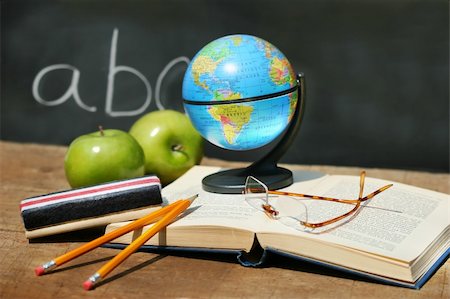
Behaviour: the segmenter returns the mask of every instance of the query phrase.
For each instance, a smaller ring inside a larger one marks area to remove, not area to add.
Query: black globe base
[[[291,171],[287,169],[279,167],[265,171],[253,171],[249,168],[231,169],[212,174],[203,179],[202,184],[203,189],[208,192],[228,194],[241,194],[244,190],[246,178],[249,176],[253,176],[265,183],[269,190],[274,190],[286,187],[293,183],[293,176]]]
[[[205,191],[216,193],[231,194],[239,194],[244,191],[245,183],[247,176],[253,176],[265,183],[270,190],[278,189],[289,186],[293,183],[293,176],[291,171],[277,166],[278,162],[292,143],[299,129],[303,116],[305,104],[305,80],[304,76],[301,72],[297,77],[299,97],[293,117],[283,136],[273,148],[263,157],[246,168],[227,170],[212,174],[204,178],[202,182],[202,186]]]

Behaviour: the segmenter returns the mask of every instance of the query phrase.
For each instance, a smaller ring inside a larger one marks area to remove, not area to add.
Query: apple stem
[[[183,145],[179,144],[174,145],[172,147],[172,151],[182,151],[183,149]]]
[[[100,135],[103,136],[104,136],[104,133],[103,128],[100,124],[98,127],[100,132]]]

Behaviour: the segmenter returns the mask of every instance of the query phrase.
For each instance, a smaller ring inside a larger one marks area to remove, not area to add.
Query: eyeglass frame
[[[279,213],[273,206],[269,204],[268,198],[269,194],[276,195],[283,195],[288,196],[310,198],[310,199],[337,202],[347,204],[354,204],[355,206],[353,209],[341,215],[328,220],[322,222],[312,223],[305,221],[298,220],[303,226],[314,229],[315,228],[322,227],[339,221],[353,214],[358,210],[361,205],[361,203],[370,199],[382,192],[393,186],[393,184],[389,184],[378,189],[366,196],[362,197],[366,175],[365,171],[361,171],[360,176],[360,188],[359,195],[358,199],[351,200],[349,199],[340,199],[329,197],[320,196],[297,193],[287,192],[285,191],[269,190],[265,184],[256,178],[252,176],[248,176],[246,179],[245,185],[243,193],[248,195],[247,190],[248,180],[251,178],[263,186],[265,193],[265,204],[262,204],[262,208],[266,215],[272,219],[276,219]]]

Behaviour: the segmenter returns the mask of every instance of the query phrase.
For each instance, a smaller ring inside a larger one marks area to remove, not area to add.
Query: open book
[[[265,252],[275,252],[380,280],[391,284],[414,288],[420,288],[439,265],[443,263],[450,253],[450,199],[448,195],[394,182],[394,186],[374,197],[355,215],[330,229],[325,227],[309,232],[299,231],[276,220],[271,219],[264,213],[256,210],[244,201],[244,195],[231,195],[207,193],[201,189],[201,179],[207,175],[220,170],[216,167],[195,166],[183,176],[162,190],[163,198],[169,202],[198,193],[199,197],[193,204],[185,216],[168,226],[166,230],[149,240],[146,245],[150,247],[183,248],[213,250],[235,250],[239,252],[250,252],[255,244],[259,244]],[[318,173],[304,172],[294,172],[294,184],[284,189],[288,191],[348,199],[358,198],[359,176],[326,175]],[[391,182],[367,177],[364,195]],[[114,243],[127,244],[140,235],[142,230],[120,236]],[[110,232],[126,223],[109,224],[105,232]],[[326,209],[333,209],[332,203]],[[241,259],[241,263],[250,263]]]

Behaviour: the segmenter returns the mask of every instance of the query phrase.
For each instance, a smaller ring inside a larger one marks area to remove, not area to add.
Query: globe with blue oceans
[[[296,76],[290,63],[283,53],[270,43],[255,36],[238,34],[222,37],[211,42],[202,48],[194,57],[190,63],[184,77],[182,91],[185,110],[198,132],[208,141],[220,147],[231,150],[249,150],[261,147],[271,142],[284,131],[292,119],[298,100],[298,84]]]

